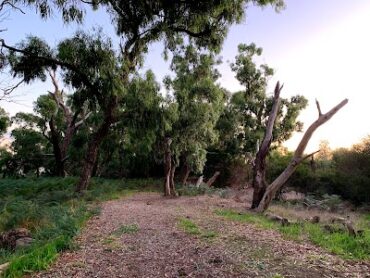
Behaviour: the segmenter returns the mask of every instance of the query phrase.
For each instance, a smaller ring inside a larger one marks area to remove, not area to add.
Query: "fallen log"
[[[280,216],[267,213],[266,212],[265,217],[267,217],[269,220],[280,223],[283,226],[287,226],[291,224],[291,222],[286,218]]]
[[[347,215],[347,219],[340,217],[334,217],[330,219],[330,222],[333,223],[339,223],[343,225],[347,230],[350,236],[356,237],[357,235],[357,233],[354,227],[353,228],[353,224],[350,220],[348,216]]]

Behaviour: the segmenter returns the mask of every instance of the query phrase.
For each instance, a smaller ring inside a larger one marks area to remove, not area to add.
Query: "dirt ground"
[[[175,199],[166,199],[155,193],[141,193],[130,197],[103,203],[100,215],[92,218],[76,240],[77,246],[76,250],[63,253],[52,267],[47,271],[36,274],[32,277],[184,277],[311,277],[370,277],[370,267],[366,264],[345,261],[322,250],[308,243],[299,243],[282,239],[278,232],[259,229],[250,224],[230,221],[216,215],[214,211],[221,208],[230,208],[241,209],[246,205],[231,199],[225,199],[215,196],[182,197]],[[187,219],[197,224],[202,231],[212,232],[213,236],[208,238],[198,235],[187,234],[179,225],[180,219]]]

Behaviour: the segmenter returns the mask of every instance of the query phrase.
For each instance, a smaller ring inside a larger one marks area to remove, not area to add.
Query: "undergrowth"
[[[42,270],[55,260],[59,252],[68,249],[74,248],[73,238],[88,219],[95,214],[99,213],[99,202],[104,200],[115,199],[135,192],[139,190],[156,190],[159,181],[151,180],[120,180],[92,179],[89,188],[83,196],[77,196],[73,191],[78,178],[68,177],[69,178],[9,179],[0,179],[0,233],[15,228],[26,228],[30,230],[34,240],[30,247],[18,248],[13,252],[0,248],[0,265],[9,261],[9,267],[2,275],[6,277],[20,277],[26,273]]]
[[[354,237],[345,232],[340,231],[332,233],[327,232],[318,224],[314,224],[306,222],[292,224],[287,226],[283,226],[266,218],[264,215],[252,213],[239,213],[232,210],[215,210],[216,214],[232,221],[245,222],[254,224],[258,227],[265,229],[271,229],[279,231],[283,236],[284,238],[298,241],[307,240],[325,249],[346,259],[351,259],[366,260],[370,259],[370,231],[368,228],[364,230],[361,236]]]

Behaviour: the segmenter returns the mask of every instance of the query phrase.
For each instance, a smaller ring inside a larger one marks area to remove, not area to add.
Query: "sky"
[[[370,62],[370,38],[369,34],[370,20],[370,0],[285,0],[286,8],[277,14],[272,7],[260,8],[251,6],[247,10],[247,15],[242,24],[231,27],[220,54],[224,62],[219,68],[222,76],[219,81],[221,85],[231,91],[237,91],[241,88],[230,69],[229,63],[233,61],[237,53],[237,44],[242,43],[255,43],[265,50],[258,62],[267,64],[275,70],[275,75],[270,81],[269,90],[271,92],[277,80],[285,84],[281,97],[287,97],[298,94],[305,96],[309,101],[309,106],[301,113],[300,118],[306,129],[318,116],[315,104],[316,97],[320,102],[323,112],[327,111],[346,97],[350,102],[327,123],[318,129],[309,143],[307,151],[317,150],[320,140],[327,140],[332,148],[348,147],[370,134],[369,108],[370,98],[369,68]],[[39,36],[52,45],[56,45],[60,40],[71,35],[78,29],[90,30],[94,27],[101,26],[106,34],[117,42],[113,26],[103,11],[88,12],[83,26],[63,24],[57,14],[47,21],[41,20],[34,10],[25,10],[26,14],[13,12],[6,15],[6,19],[0,22],[0,29],[7,28],[0,36],[9,44],[15,44],[30,34]],[[20,87],[15,98],[19,104],[0,102],[0,106],[4,108],[12,115],[19,111],[32,112],[32,103],[41,94],[52,88],[50,83],[38,83]],[[169,72],[169,64],[163,60],[161,43],[156,43],[151,45],[142,70],[152,69],[160,82]],[[284,144],[290,149],[294,150],[303,134],[299,132]],[[12,81],[10,77],[2,74],[0,78],[0,85]]]

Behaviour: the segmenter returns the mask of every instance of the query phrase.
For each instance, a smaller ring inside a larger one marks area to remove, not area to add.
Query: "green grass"
[[[9,277],[20,277],[25,274],[47,268],[49,264],[55,260],[59,252],[74,247],[73,238],[79,231],[86,221],[93,215],[99,213],[99,202],[110,199],[114,199],[131,194],[140,190],[154,190],[159,187],[159,182],[154,180],[118,180],[92,179],[90,186],[83,197],[75,196],[74,187],[78,178],[69,177],[67,178],[54,178],[0,179],[0,233],[12,229],[20,227],[29,229],[34,239],[33,245],[26,248],[19,248],[13,252],[0,248],[0,264],[10,262],[9,267],[2,276]]]
[[[114,235],[119,236],[123,234],[133,234],[138,232],[139,230],[139,228],[137,224],[133,224],[129,225],[122,225],[117,229],[113,232]]]
[[[186,218],[180,218],[178,221],[178,226],[186,233],[191,235],[200,236],[201,238],[210,239],[215,238],[217,235],[218,234],[214,231],[209,230],[205,229],[201,229],[197,224],[190,220]]]
[[[307,240],[325,249],[346,259],[366,260],[370,259],[370,229],[364,230],[363,236],[353,237],[344,232],[327,233],[319,224],[305,223],[297,223],[287,226],[283,226],[266,218],[266,217],[260,214],[248,213],[240,213],[230,210],[215,210],[216,214],[232,221],[245,222],[254,224],[258,227],[265,229],[271,229],[279,231],[285,238],[298,241]]]

